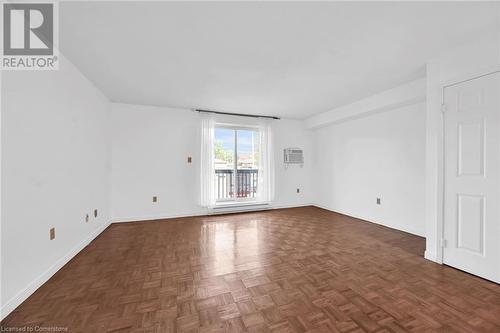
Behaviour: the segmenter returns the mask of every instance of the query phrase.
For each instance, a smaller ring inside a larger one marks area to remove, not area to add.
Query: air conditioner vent
[[[298,148],[287,148],[285,149],[284,150],[284,161],[285,165],[294,164],[299,164],[302,166],[304,162],[303,153],[302,149]]]

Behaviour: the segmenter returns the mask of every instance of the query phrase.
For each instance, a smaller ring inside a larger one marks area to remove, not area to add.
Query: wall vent
[[[303,152],[303,150],[299,148],[288,148],[284,149],[284,160],[285,166],[287,166],[291,164],[300,164],[302,167],[304,163]]]

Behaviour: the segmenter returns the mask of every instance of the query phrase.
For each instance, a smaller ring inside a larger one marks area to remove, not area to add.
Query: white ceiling
[[[423,2],[419,3],[401,2],[335,2],[231,2],[66,2],[60,4],[60,47],[62,52],[113,101],[117,102],[274,115],[291,118],[302,118],[343,105],[425,75],[425,61],[452,45],[472,39],[482,31],[493,26],[498,17],[499,2]]]

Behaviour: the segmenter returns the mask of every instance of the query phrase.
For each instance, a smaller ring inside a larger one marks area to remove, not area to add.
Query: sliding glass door
[[[214,161],[216,198],[218,202],[245,201],[256,200],[259,172],[259,133],[257,129],[238,127],[220,126],[215,128],[214,147],[215,157]]]

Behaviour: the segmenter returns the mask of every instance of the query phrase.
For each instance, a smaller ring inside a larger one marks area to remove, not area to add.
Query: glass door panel
[[[242,200],[256,198],[257,192],[259,155],[258,132],[253,130],[239,129],[236,132],[236,157],[237,161],[236,166],[236,197]]]
[[[215,186],[217,194],[217,201],[225,201],[234,200],[236,197],[236,182],[234,168],[235,170],[235,159],[236,153],[235,148],[236,132],[234,129],[220,128],[215,128],[214,139],[214,148],[215,154],[214,158],[215,168]]]

